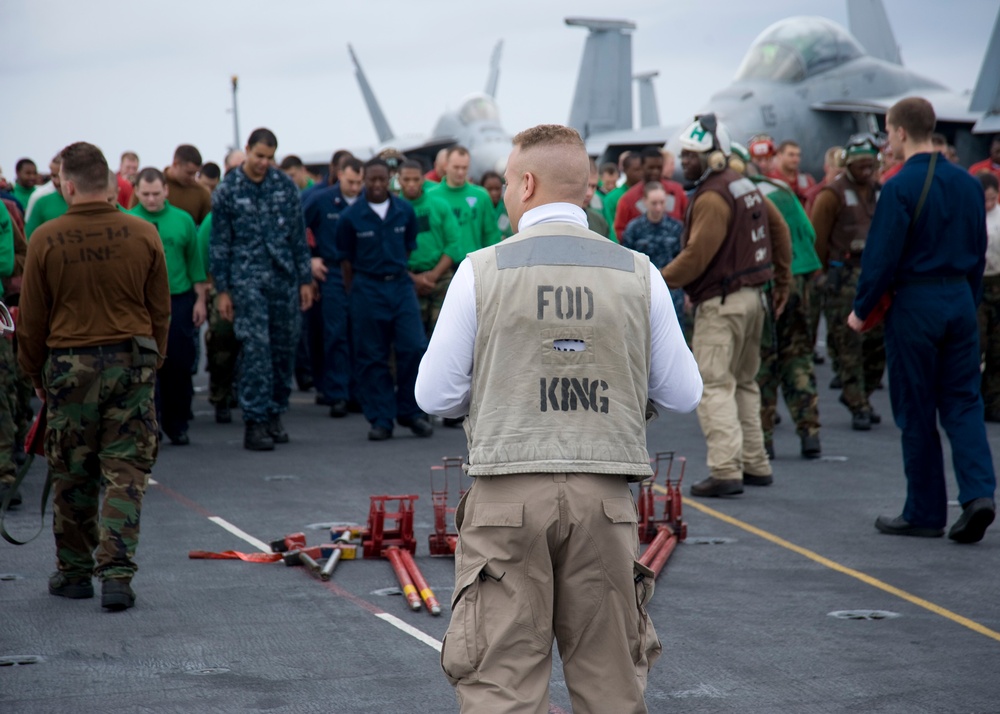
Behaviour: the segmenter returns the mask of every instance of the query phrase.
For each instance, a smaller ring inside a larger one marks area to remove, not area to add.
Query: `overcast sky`
[[[177,143],[195,143],[206,159],[219,162],[233,139],[230,75],[238,74],[241,145],[252,128],[265,125],[277,132],[280,156],[372,145],[376,137],[355,80],[346,45],[352,42],[396,135],[429,133],[442,110],[459,106],[466,95],[484,89],[490,53],[497,40],[505,40],[498,94],[502,125],[510,134],[539,123],[567,121],[586,30],[564,26],[565,16],[629,19],[639,26],[633,36],[634,71],[660,70],[656,85],[661,120],[665,123],[685,122],[717,90],[729,83],[753,39],[770,24],[792,15],[822,15],[846,25],[846,2],[771,0],[691,3],[665,0],[611,0],[467,2],[436,0],[386,0],[349,3],[324,0],[174,0],[168,3],[111,2],[107,0],[0,0],[0,107],[4,108],[0,141],[0,166],[11,180],[17,158],[30,155],[42,167],[64,144],[83,139],[101,146],[115,169],[122,150],[138,151],[142,165],[166,166]],[[906,66],[957,91],[973,88],[997,12],[997,0],[884,0]]]

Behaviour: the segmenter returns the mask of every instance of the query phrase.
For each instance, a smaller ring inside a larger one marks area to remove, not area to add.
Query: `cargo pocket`
[[[636,645],[631,652],[638,674],[644,676],[662,652],[662,646],[657,636],[651,620],[648,615],[646,607],[653,595],[655,584],[655,576],[652,570],[639,562],[634,562],[634,577],[636,597],[636,604],[638,612],[638,635]]]
[[[452,602],[452,615],[450,624],[442,643],[441,658],[441,667],[449,682],[454,686],[464,681],[475,681],[478,677],[477,669],[487,646],[481,620],[479,591],[482,574],[488,561],[478,561],[465,570],[457,577]]]

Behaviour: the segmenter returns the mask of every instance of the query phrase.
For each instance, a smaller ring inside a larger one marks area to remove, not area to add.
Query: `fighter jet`
[[[792,17],[776,23],[764,30],[751,45],[731,85],[712,96],[707,105],[691,115],[714,112],[736,141],[746,142],[753,134],[767,133],[779,141],[791,137],[802,143],[802,170],[822,176],[823,154],[828,146],[839,145],[852,133],[883,129],[886,109],[904,96],[921,95],[933,103],[938,116],[938,128],[956,147],[961,161],[968,163],[988,153],[988,132],[1000,131],[1000,14],[997,19],[971,100],[904,67],[881,0],[847,0],[851,31],[828,19],[819,17]],[[627,21],[566,18],[566,25],[589,28],[569,122],[584,135],[589,154],[613,161],[621,152],[651,145],[666,146],[676,152],[682,126],[664,126],[633,128],[631,85],[632,73],[631,34],[636,25]]]
[[[477,181],[487,169],[503,173],[513,137],[502,128],[499,118],[499,109],[495,100],[499,76],[499,69],[502,44],[502,39],[495,47],[491,56],[489,74],[484,92],[467,96],[456,111],[447,111],[440,116],[429,136],[397,136],[390,127],[352,47],[348,45],[349,54],[355,69],[356,77],[378,137],[379,144],[374,153],[388,147],[396,148],[408,156],[422,160],[429,168],[439,150],[455,144],[465,146],[470,152],[470,179]]]

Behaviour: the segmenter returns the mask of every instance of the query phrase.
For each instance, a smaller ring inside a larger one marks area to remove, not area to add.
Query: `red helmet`
[[[770,157],[776,155],[776,148],[773,139],[769,136],[765,134],[759,134],[754,136],[750,139],[748,148],[751,156],[755,159]]]

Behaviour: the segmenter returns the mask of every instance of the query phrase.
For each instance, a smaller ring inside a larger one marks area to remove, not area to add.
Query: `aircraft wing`
[[[618,147],[625,149],[631,149],[644,146],[664,146],[670,141],[677,138],[684,127],[655,126],[593,134],[585,139],[586,148],[589,155],[594,156],[602,156],[608,148]]]
[[[931,102],[938,120],[943,122],[974,125],[982,116],[982,112],[970,112],[968,106],[968,98],[947,90],[914,90],[909,92],[895,96],[867,98],[849,98],[817,102],[811,105],[811,109],[824,112],[885,114],[891,106],[903,98],[911,96],[920,96]]]

